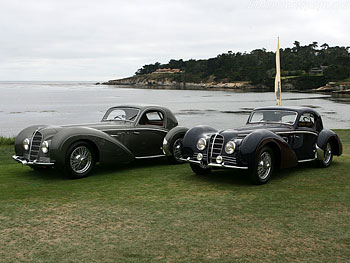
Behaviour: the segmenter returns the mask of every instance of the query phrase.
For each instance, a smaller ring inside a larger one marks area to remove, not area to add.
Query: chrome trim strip
[[[280,111],[292,113],[296,113],[295,116],[293,123],[293,124],[286,123],[282,122],[272,122],[275,123],[279,123],[291,126],[293,126],[296,122],[298,116],[298,112],[293,110],[284,110],[274,109],[276,110],[272,109],[260,109],[262,110],[258,109],[260,110],[253,110],[250,115],[248,121],[249,124],[262,123],[267,123],[265,122],[250,122],[251,118],[253,114],[253,113],[257,112],[268,111],[275,111],[273,112]]]
[[[32,147],[33,139],[36,133],[36,131],[37,133],[39,129],[36,129],[31,136],[30,141],[30,145],[28,153],[28,158],[30,159]]]
[[[316,135],[317,137],[318,133],[309,131],[288,131],[286,132],[276,132],[276,134],[286,134],[301,133],[305,133],[315,135]]]
[[[23,165],[37,165],[50,166],[56,164],[51,162],[49,163],[43,163],[36,160],[32,161],[28,161],[24,159],[23,159],[19,156],[13,155],[12,158],[16,161],[22,164]]]
[[[200,161],[191,160],[189,156],[187,159],[182,158],[178,159],[185,162],[194,163],[200,165]]]
[[[233,166],[229,165],[225,165],[224,163],[220,164],[209,163],[208,166],[210,167],[214,167],[227,168],[242,169],[248,169],[248,167]]]
[[[218,135],[218,133],[216,133],[213,139],[211,151],[210,156],[208,156],[208,161],[210,161],[210,159],[211,159],[213,155],[213,151],[216,138]],[[209,141],[210,143],[210,140]]]
[[[109,129],[101,130],[102,132],[111,131],[126,131],[141,130],[150,130],[159,131],[166,132],[167,134],[168,130],[164,129],[150,128],[138,128],[134,127],[136,128],[132,128],[116,129]]]
[[[159,155],[149,156],[135,157],[135,159],[141,159],[156,158],[163,157],[166,155],[162,154],[164,155]]]
[[[311,159],[299,160],[298,159],[298,163],[308,162],[316,160],[316,158]]]
[[[222,164],[217,164],[211,163],[206,166],[213,167],[227,168],[238,169],[244,169],[244,170],[248,169],[248,167],[234,166]],[[199,161],[192,160],[189,158],[185,159],[183,158],[182,158],[179,160],[191,163],[194,163],[199,165],[202,163]]]

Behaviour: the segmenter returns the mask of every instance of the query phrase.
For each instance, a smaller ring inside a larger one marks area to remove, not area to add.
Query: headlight
[[[197,149],[200,150],[204,150],[206,146],[206,139],[204,138],[200,138],[197,143]]]
[[[30,145],[30,141],[27,137],[25,140],[24,138],[23,144],[24,150],[27,150],[25,151],[29,150]]]
[[[226,143],[225,148],[225,152],[228,154],[232,154],[234,151],[236,146],[235,142],[231,141],[230,141]]]
[[[49,145],[47,141],[43,141],[43,143],[41,145],[41,151],[46,154],[47,152],[48,154],[49,149]]]

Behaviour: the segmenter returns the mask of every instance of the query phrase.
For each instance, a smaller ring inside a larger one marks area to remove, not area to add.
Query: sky
[[[210,0],[122,0],[0,0],[0,81],[103,81],[131,76],[144,65],[157,62],[166,63],[171,59],[206,59],[228,51],[241,52],[262,48],[275,52],[278,36],[281,48],[292,47],[295,40],[299,41],[302,46],[316,41],[320,44],[327,43],[331,46],[350,46],[349,22],[350,12],[350,0],[325,1],[321,0]]]

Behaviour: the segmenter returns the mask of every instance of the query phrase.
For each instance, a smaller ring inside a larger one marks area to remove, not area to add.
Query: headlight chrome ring
[[[30,141],[27,137],[25,140],[24,138],[23,144],[24,150],[28,151],[30,146]]]
[[[235,150],[236,146],[235,142],[231,141],[228,141],[225,146],[225,152],[228,154],[232,154]]]
[[[197,149],[200,150],[204,150],[206,146],[206,139],[204,138],[200,138],[197,142]]]
[[[49,148],[49,143],[47,141],[43,141],[41,145],[41,151],[46,154],[47,152],[48,154]]]

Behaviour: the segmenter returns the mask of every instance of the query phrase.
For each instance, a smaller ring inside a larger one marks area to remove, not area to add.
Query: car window
[[[109,109],[103,119],[103,121],[131,121],[131,122],[135,121],[136,118],[139,112],[139,109],[131,108],[112,108],[114,109]]]
[[[158,111],[147,111],[149,112],[145,112],[140,119],[139,124],[140,125],[148,125],[163,126],[164,124],[164,116],[162,112]]]
[[[300,117],[298,123],[298,127],[302,127],[313,128],[315,129],[315,116],[311,113],[303,113]]]
[[[255,111],[250,115],[248,123],[281,123],[285,124],[292,125],[294,124],[297,116],[297,113],[293,111],[279,110],[259,110]]]

